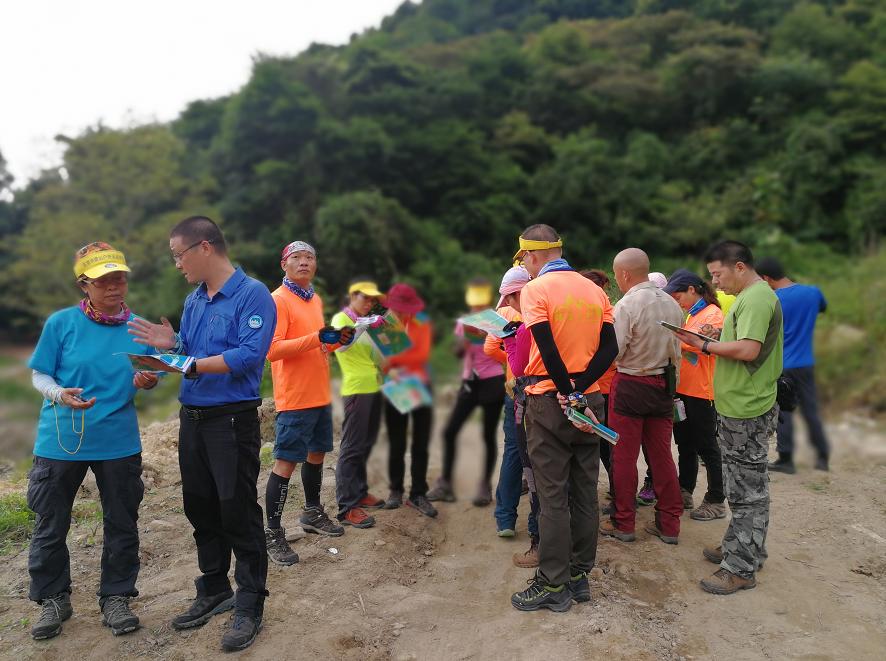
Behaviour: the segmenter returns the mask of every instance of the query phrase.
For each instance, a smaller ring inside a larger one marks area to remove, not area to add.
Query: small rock
[[[166,530],[172,530],[175,526],[174,524],[168,521],[159,519],[155,519],[147,524],[146,530],[150,532],[158,532]]]
[[[395,630],[392,632],[394,637],[399,637],[401,633],[401,630]]]
[[[385,545],[386,543],[385,541],[381,540],[377,540],[373,543],[377,546],[380,547]]]
[[[435,551],[431,550],[426,550],[424,553],[424,555],[429,557],[433,555]]]
[[[299,526],[294,527],[286,530],[286,541],[291,542],[296,541],[307,536],[303,528]]]
[[[602,580],[604,574],[602,569],[598,567],[594,567],[589,574],[590,578],[596,581]]]
[[[402,623],[394,623],[393,625],[393,629],[398,630],[404,629],[406,625]]]

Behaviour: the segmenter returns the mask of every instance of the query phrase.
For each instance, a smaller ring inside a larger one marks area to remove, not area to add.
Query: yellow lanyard
[[[76,434],[80,435],[77,448],[72,452],[67,450],[61,442],[60,432],[58,422],[57,405],[54,401],[51,405],[54,409],[58,440],[59,445],[63,451],[70,455],[76,454],[79,450],[81,446],[85,428],[85,409],[81,409],[81,430],[75,430],[74,410],[71,408],[72,424],[72,431]]]

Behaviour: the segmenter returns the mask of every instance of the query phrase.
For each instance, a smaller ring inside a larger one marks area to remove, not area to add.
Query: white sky
[[[261,52],[276,55],[296,55],[313,42],[336,45],[347,43],[351,34],[376,26],[404,0],[157,0],[141,3],[112,0],[8,0],[0,13],[3,27],[0,43],[0,150],[16,180],[13,187],[21,187],[42,169],[59,164],[61,152],[54,140],[55,134],[76,135],[100,121],[113,128],[151,121],[167,121],[176,117],[190,101],[221,96],[238,90],[249,78],[252,55]]]

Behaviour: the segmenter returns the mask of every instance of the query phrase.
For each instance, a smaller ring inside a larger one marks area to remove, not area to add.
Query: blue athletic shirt
[[[194,380],[183,379],[179,400],[184,405],[197,408],[222,405],[258,399],[261,377],[276,325],[276,307],[268,288],[260,282],[248,276],[238,267],[210,302],[204,282],[185,301],[180,332],[184,354],[200,358],[222,355],[231,373],[201,374]]]
[[[783,361],[785,369],[812,366],[814,362],[812,343],[817,314],[826,310],[827,302],[821,291],[815,286],[796,284],[775,290],[782,306],[784,325],[784,356]]]
[[[140,453],[141,447],[137,418],[133,400],[136,393],[129,358],[114,353],[150,354],[156,352],[153,348],[135,342],[126,325],[104,325],[91,320],[76,306],[55,313],[47,320],[34,353],[29,362],[30,368],[52,376],[64,388],[83,388],[82,397],[86,399],[96,398],[95,406],[82,412],[44,400],[39,419],[34,454],[42,458],[74,461],[118,459]]]

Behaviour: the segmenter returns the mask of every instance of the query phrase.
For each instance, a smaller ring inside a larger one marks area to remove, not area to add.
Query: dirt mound
[[[697,582],[717,569],[700,555],[703,546],[721,538],[728,521],[698,522],[683,518],[679,546],[669,546],[642,532],[642,524],[653,516],[652,508],[639,509],[637,543],[625,544],[601,537],[591,585],[593,600],[564,614],[518,612],[510,606],[509,594],[524,587],[532,572],[514,567],[510,556],[527,549],[525,498],[515,539],[497,538],[492,508],[474,508],[468,498],[479,477],[481,440],[476,422],[462,432],[456,482],[457,503],[440,505],[440,515],[432,520],[409,508],[372,512],[378,524],[369,530],[347,529],[343,538],[308,536],[292,544],[301,561],[289,568],[270,565],[264,631],[240,659],[266,659],[287,652],[294,657],[369,661],[419,659],[517,661],[544,658],[620,661],[730,659],[746,661],[773,659],[882,659],[886,643],[886,501],[882,498],[886,467],[858,455],[836,452],[831,473],[813,471],[801,438],[797,474],[773,476],[769,558],[755,590],[718,598],[701,592]],[[102,548],[95,519],[75,521],[70,538],[75,614],[57,639],[33,642],[27,633],[38,612],[27,599],[27,552],[16,550],[0,558],[0,623],[0,659],[102,659],[158,658],[179,661],[219,659],[219,639],[230,621],[222,615],[196,631],[174,632],[168,622],[190,604],[198,571],[192,531],[183,513],[176,455],[177,421],[155,424],[143,430],[147,490],[140,519],[142,564],[134,610],[142,620],[142,630],[116,638],[101,626],[96,592]],[[368,474],[373,493],[385,496],[387,447],[383,437],[370,459]],[[868,439],[852,441],[851,448],[882,447],[883,437],[850,422],[850,428],[829,426],[839,449],[842,442],[836,431]],[[301,486],[295,478],[282,522],[293,529],[301,510]],[[334,452],[327,457],[322,497],[328,511],[334,511]],[[432,443],[431,476],[439,474],[439,433]],[[272,426],[273,410],[262,406],[263,433]],[[266,464],[259,479],[260,500],[270,469]],[[438,433],[447,412],[437,411]],[[695,497],[702,497],[704,470]]]

